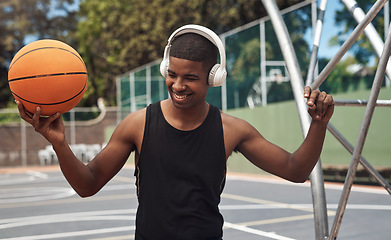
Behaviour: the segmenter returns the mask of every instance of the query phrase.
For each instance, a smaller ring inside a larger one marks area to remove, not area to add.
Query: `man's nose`
[[[179,91],[185,90],[186,89],[186,85],[184,80],[182,79],[184,78],[178,77],[175,81],[172,86],[174,90]]]

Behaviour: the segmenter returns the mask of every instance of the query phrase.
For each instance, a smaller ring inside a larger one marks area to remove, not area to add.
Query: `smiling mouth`
[[[175,98],[181,100],[187,98],[188,95],[179,95],[174,93],[173,96],[174,94]]]

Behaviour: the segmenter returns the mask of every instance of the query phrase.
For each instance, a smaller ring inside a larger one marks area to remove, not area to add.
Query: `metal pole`
[[[335,105],[338,106],[367,106],[368,102],[367,100],[334,100]],[[391,100],[377,100],[376,102],[376,106],[379,107],[391,107]]]
[[[261,84],[262,104],[262,106],[266,106],[267,104],[267,85],[266,76],[267,78],[266,69],[266,51],[265,28],[265,22],[263,19],[260,23],[260,54],[261,60],[260,58]]]
[[[305,103],[303,100],[303,93],[304,85],[297,58],[294,52],[293,46],[290,40],[288,32],[278,8],[276,4],[273,0],[262,0],[264,6],[269,15],[286,63],[291,79],[291,83],[297,106],[301,123],[303,135],[305,136],[308,132],[310,121]],[[320,240],[328,237],[328,224],[326,203],[324,186],[323,181],[323,176],[320,162],[319,160],[312,172],[310,177],[311,181],[311,187],[313,199],[315,224],[315,229],[316,239]]]
[[[387,1],[383,8],[384,14],[384,38],[386,34],[389,30],[390,14],[389,1]],[[386,86],[389,87],[391,86],[391,81],[389,77],[386,77]]]
[[[342,220],[343,215],[346,208],[346,205],[354,179],[359,161],[365,141],[368,131],[371,120],[374,112],[375,106],[385,74],[385,71],[391,51],[391,31],[389,31],[385,44],[383,52],[379,62],[372,87],[371,92],[364,116],[362,124],[361,129],[353,154],[345,182],[343,190],[334,221],[331,233],[331,239],[336,239]]]
[[[146,106],[147,106],[152,103],[151,94],[151,65],[148,65],[146,68]]]
[[[118,77],[116,79],[116,86],[117,102],[117,125],[119,124],[122,119],[122,112],[121,91],[121,79],[122,78]]]
[[[133,112],[137,110],[137,105],[135,95],[135,75],[133,71],[129,76],[130,86],[130,112]]]
[[[26,123],[25,121],[21,121],[21,163],[23,167],[27,166],[27,145],[26,128]]]
[[[288,31],[277,6],[273,0],[262,0],[264,6],[270,18],[280,46],[291,79],[291,83],[294,96],[295,97],[303,132],[307,132],[310,124],[306,106],[303,100],[304,86],[297,58],[294,51],[292,43],[291,43]]]
[[[75,145],[76,143],[76,138],[75,121],[75,111],[76,110],[72,109],[70,111],[70,141],[71,145]]]
[[[318,19],[316,25],[316,29],[314,35],[313,46],[311,54],[310,62],[307,74],[306,85],[310,85],[312,82],[314,78],[314,73],[317,61],[319,45],[320,43],[321,35],[323,27],[323,21],[325,13],[327,2],[327,0],[322,0],[320,4],[319,14]],[[316,10],[315,13],[316,15]]]
[[[367,27],[365,28],[364,33],[369,41],[372,47],[375,51],[378,57],[380,57],[384,46],[383,40],[381,38],[372,23],[369,23]],[[360,23],[365,18],[365,14],[362,9],[358,6],[357,2],[353,0],[341,0],[344,4],[356,21],[356,22]],[[388,64],[386,68],[386,73],[389,79],[391,76],[391,64]]]
[[[222,106],[222,110],[225,111],[227,110],[227,81],[225,81],[221,88],[221,92]],[[221,39],[225,50],[226,41],[225,43],[225,37],[222,37]]]
[[[159,99],[163,100],[164,98],[164,93],[166,89],[165,86],[165,80],[167,79],[163,78],[163,80],[160,80],[159,78]]]
[[[373,176],[381,186],[383,186],[391,195],[391,186],[372,166],[363,156],[360,156],[360,160],[359,160],[361,164],[371,176]],[[328,125],[328,129],[331,134],[342,144],[349,153],[353,154],[354,150],[354,148],[342,134],[330,123]]]
[[[331,72],[347,51],[354,43],[359,36],[364,30],[365,28],[373,19],[381,9],[387,0],[378,0],[372,7],[368,12],[363,21],[358,24],[352,33],[349,37],[344,43],[333,58],[329,62],[318,76],[315,81],[311,86],[312,89],[317,89],[323,82]]]

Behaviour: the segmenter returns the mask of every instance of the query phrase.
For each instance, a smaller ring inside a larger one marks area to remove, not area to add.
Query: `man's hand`
[[[63,121],[60,113],[53,114],[52,116],[46,117],[41,117],[41,108],[38,106],[34,114],[33,114],[25,110],[25,109],[20,101],[15,101],[18,107],[21,118],[27,122],[34,127],[35,131],[39,133],[49,141],[53,145],[60,144],[65,141],[65,129]]]
[[[320,90],[316,89],[317,90],[313,90],[308,86],[306,86],[304,90],[304,97],[307,98],[308,112],[312,118],[313,120],[318,121],[326,122],[327,123],[330,119],[334,111],[334,101],[331,95],[330,95],[325,92],[320,92]]]

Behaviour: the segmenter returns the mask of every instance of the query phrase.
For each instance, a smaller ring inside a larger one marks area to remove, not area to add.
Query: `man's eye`
[[[198,78],[190,77],[185,78],[189,81],[194,81],[198,80]]]

